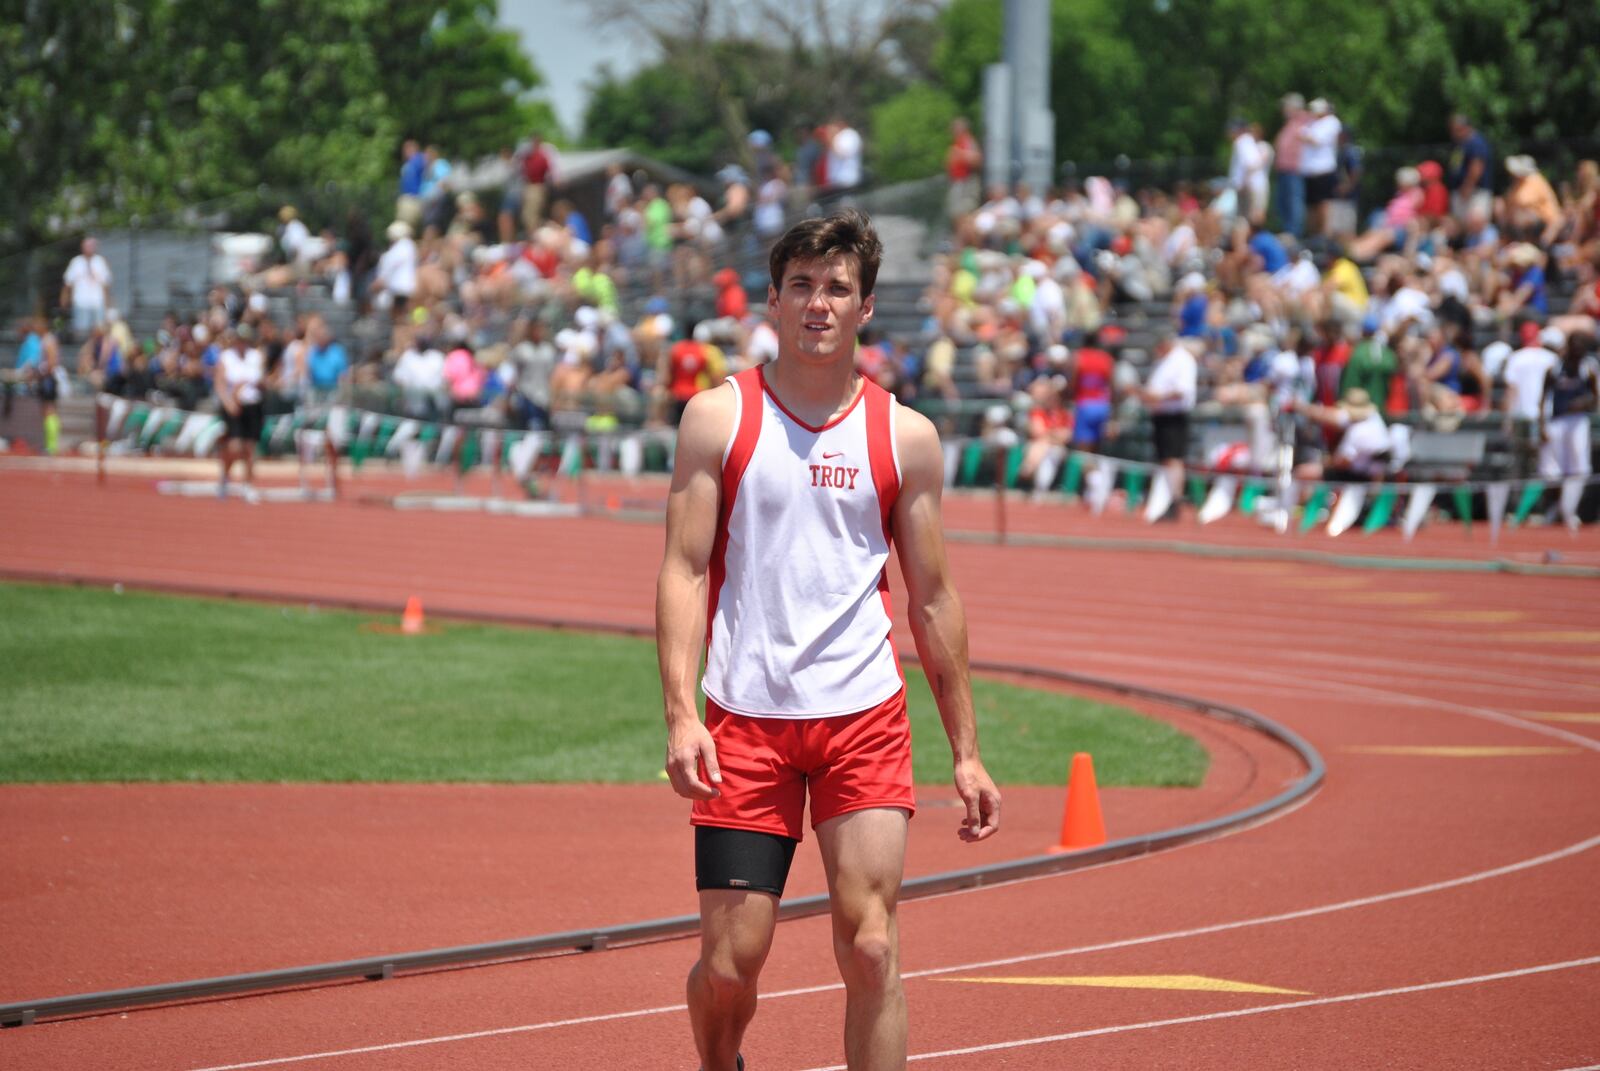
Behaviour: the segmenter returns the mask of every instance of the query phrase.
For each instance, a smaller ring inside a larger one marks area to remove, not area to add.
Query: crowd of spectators
[[[1230,124],[1231,164],[1226,180],[1137,190],[1100,177],[1042,192],[1020,185],[993,188],[971,205],[976,148],[962,123],[953,132],[948,166],[953,249],[937,261],[927,298],[936,339],[926,352],[933,370],[953,367],[956,353],[969,353],[974,381],[965,391],[1034,411],[1025,476],[1050,446],[1100,447],[1108,427],[1101,413],[1109,385],[1111,431],[1151,414],[1157,458],[1188,453],[1187,437],[1162,430],[1172,412],[1205,409],[1244,415],[1251,449],[1228,451],[1229,465],[1271,469],[1286,414],[1301,413],[1296,454],[1303,474],[1380,476],[1404,458],[1404,435],[1393,435],[1384,451],[1338,449],[1346,428],[1404,422],[1450,431],[1471,414],[1498,413],[1547,476],[1588,474],[1588,442],[1558,446],[1551,428],[1563,415],[1594,411],[1594,392],[1560,387],[1563,375],[1591,381],[1600,298],[1600,175],[1589,160],[1554,184],[1531,155],[1514,155],[1498,163],[1483,136],[1462,116],[1451,121],[1451,151],[1398,168],[1389,200],[1358,228],[1353,204],[1361,160],[1331,103],[1290,94],[1275,138],[1244,122]],[[1175,349],[1193,359],[1192,386],[1172,368]],[[1153,328],[1137,349],[1112,340]]]
[[[72,318],[59,339],[43,318],[22,322],[23,378],[72,389],[74,376],[92,389],[195,408],[214,405],[215,368],[235,351],[261,363],[267,412],[335,400],[365,400],[429,420],[462,417],[520,427],[547,427],[555,410],[578,409],[624,414],[645,423],[672,423],[688,396],[751,363],[775,357],[777,340],[759,304],[752,310],[744,281],[764,263],[764,249],[805,205],[846,195],[863,181],[861,135],[837,119],[796,131],[797,152],[785,161],[765,130],[749,134],[745,164],[729,163],[707,184],[663,183],[614,163],[607,173],[601,218],[590,220],[564,195],[561,154],[538,136],[476,168],[456,167],[438,147],[409,141],[402,146],[393,218],[376,241],[359,211],[315,230],[293,205],[281,206],[270,252],[232,285],[213,288],[196,310],[171,313],[142,341],[108,302],[112,273],[90,237],[65,272],[61,302]],[[320,297],[322,312],[296,313],[307,295]],[[634,295],[634,315],[624,318],[623,296]]]
[[[1266,469],[1284,412],[1303,411],[1298,460],[1337,471],[1343,426],[1401,416],[1447,429],[1472,412],[1497,412],[1546,441],[1556,417],[1594,407],[1593,397],[1554,388],[1564,361],[1584,379],[1600,307],[1600,179],[1591,160],[1554,185],[1529,155],[1500,160],[1464,117],[1451,122],[1451,151],[1398,168],[1390,198],[1359,227],[1354,202],[1363,160],[1331,102],[1286,95],[1278,131],[1232,123],[1229,174],[1215,183],[1134,189],[1100,176],[1042,191],[1020,183],[981,191],[982,151],[964,119],[953,123],[947,163],[950,245],[933,263],[920,333],[862,338],[860,369],[907,401],[989,400],[1030,413],[1024,475],[1048,476],[1065,446],[1101,450],[1124,429],[1155,415],[1157,456],[1187,455],[1186,415],[1197,406],[1242,410],[1252,428],[1250,447],[1228,463]],[[268,410],[344,397],[380,398],[407,415],[542,427],[564,409],[670,425],[692,393],[777,353],[760,301],[762,252],[794,215],[848,194],[863,181],[861,137],[846,121],[797,128],[791,160],[759,129],[712,184],[662,183],[613,165],[599,218],[589,219],[564,197],[561,155],[537,137],[473,171],[472,189],[435,146],[404,145],[393,219],[375,241],[358,213],[315,232],[291,205],[281,209],[272,260],[139,343],[105,302],[111,278],[90,239],[66,272],[62,301],[79,332],[60,364],[106,391],[206,405],[216,363],[229,345],[262,353]],[[284,313],[277,297],[310,287],[382,329],[337,337],[326,315]],[[1586,465],[1587,450],[1544,445],[1547,471]],[[1354,468],[1378,475],[1384,451]],[[1555,315],[1550,301],[1557,288],[1572,299]]]

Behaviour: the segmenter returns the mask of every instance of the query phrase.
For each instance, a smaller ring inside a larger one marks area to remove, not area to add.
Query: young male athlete
[[[981,841],[999,828],[1001,799],[979,756],[969,684],[965,614],[948,574],[939,512],[944,460],[934,427],[855,370],[856,331],[870,321],[881,245],[866,215],[848,210],[795,224],[771,250],[768,311],[777,328],[780,356],[690,400],[680,427],[657,600],[657,637],[668,733],[666,769],[675,791],[691,800],[702,924],[701,954],[688,979],[688,1007],[703,1071],[742,1069],[739,1043],[756,1009],[758,976],[772,944],[777,906],[802,829],[807,794],[830,890],[835,957],[846,988],[845,1051],[851,1071],[903,1069],[906,1058],[906,1014],[898,967],[896,908],[914,799],[904,680],[893,646],[887,575],[890,545],[897,542],[914,638],[952,748],[955,785],[966,807],[960,838]],[[706,723],[697,716],[694,688],[704,640]]]

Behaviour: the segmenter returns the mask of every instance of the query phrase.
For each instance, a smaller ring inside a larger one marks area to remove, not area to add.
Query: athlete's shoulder
[[[685,407],[678,428],[677,452],[687,460],[698,463],[715,461],[718,465],[728,440],[733,433],[738,405],[738,400],[733,386],[726,382],[715,387],[701,391],[690,398]]]
[[[896,403],[895,414],[895,426],[897,445],[903,450],[908,447],[925,449],[930,447],[937,450],[939,445],[938,431],[932,421],[922,413],[907,405]]]
[[[895,443],[904,485],[914,486],[931,480],[939,484],[943,478],[943,455],[936,427],[928,417],[909,406],[897,405],[894,419]]]

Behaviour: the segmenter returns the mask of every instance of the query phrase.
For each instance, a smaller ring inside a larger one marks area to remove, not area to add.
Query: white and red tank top
[[[905,684],[891,638],[891,614],[887,576],[892,510],[902,481],[894,433],[896,400],[869,379],[846,412],[818,428],[791,415],[770,391],[758,366],[730,378],[736,399],[735,429],[724,452],[721,500],[709,575],[707,663],[702,685],[706,695],[730,712],[761,717],[804,718],[844,715],[870,709],[895,695]]]

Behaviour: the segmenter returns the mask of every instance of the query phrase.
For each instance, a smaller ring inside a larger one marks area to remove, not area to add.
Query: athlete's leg
[[[899,974],[896,905],[903,875],[908,819],[907,811],[896,808],[873,808],[849,812],[818,824],[816,830],[830,889],[835,954],[847,992],[845,1047],[849,1071],[900,1071],[906,1063],[906,1008]]]
[[[687,999],[695,1042],[703,1071],[735,1071],[740,1042],[757,1006],[757,980],[771,946],[777,915],[778,897],[767,893],[734,889],[709,889],[700,891],[702,930],[701,957],[688,974]]]

